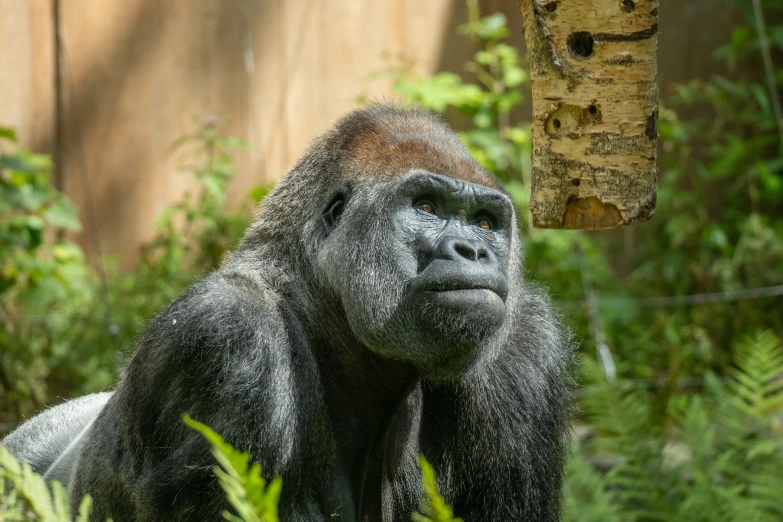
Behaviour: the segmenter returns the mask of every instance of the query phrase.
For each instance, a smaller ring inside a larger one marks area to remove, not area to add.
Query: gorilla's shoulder
[[[206,321],[222,324],[229,322],[252,318],[254,324],[263,319],[279,314],[281,307],[285,306],[284,300],[280,294],[260,277],[245,271],[221,269],[211,273],[203,280],[195,284],[173,302],[162,315],[173,319],[181,315],[182,319],[202,323]]]
[[[157,351],[171,347],[176,354],[175,358],[187,361],[198,351],[202,355],[238,355],[242,352],[256,347],[278,343],[295,326],[296,320],[283,297],[260,277],[253,274],[235,270],[219,270],[210,274],[203,280],[195,284],[173,302],[152,321],[142,338],[139,347],[139,351]]]

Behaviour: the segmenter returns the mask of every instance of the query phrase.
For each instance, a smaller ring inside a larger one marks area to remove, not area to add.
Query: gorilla
[[[147,325],[115,391],[72,401],[43,412],[6,438],[3,444],[38,471],[64,482],[75,504],[86,493],[93,495],[95,519],[154,521],[218,520],[228,505],[211,468],[216,464],[203,437],[181,422],[185,412],[210,426],[261,464],[265,477],[283,476],[280,519],[287,522],[344,521],[408,521],[421,501],[421,476],[416,457],[421,452],[437,470],[442,494],[464,521],[556,521],[560,518],[563,471],[569,432],[571,341],[543,293],[524,280],[517,218],[512,201],[496,179],[473,159],[456,134],[427,112],[375,104],[347,115],[314,143],[268,198],[236,251],[222,266],[186,291]]]

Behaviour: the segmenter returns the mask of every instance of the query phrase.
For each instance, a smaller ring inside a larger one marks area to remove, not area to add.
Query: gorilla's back
[[[69,401],[44,411],[23,424],[0,442],[4,446],[20,461],[29,463],[34,471],[43,475],[50,480],[58,480],[67,488],[81,447],[91,426],[113,393],[107,392],[90,395]]]

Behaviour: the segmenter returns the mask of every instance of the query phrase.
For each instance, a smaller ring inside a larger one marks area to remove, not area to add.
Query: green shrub
[[[5,447],[0,446],[0,513],[0,521],[15,522],[38,520],[45,522],[71,522],[70,509],[66,492],[62,485],[56,481],[47,484],[43,477],[33,472],[28,464],[19,463],[8,451]],[[90,497],[86,496],[80,504],[77,517],[75,522],[88,522],[91,512],[92,503]]]
[[[12,130],[0,128],[0,347],[0,410],[14,413],[17,418],[47,403],[54,392],[66,395],[77,393],[82,389],[77,383],[84,381],[99,387],[112,383],[113,373],[106,370],[106,361],[94,347],[85,346],[85,324],[72,318],[77,314],[96,313],[97,280],[85,261],[81,248],[66,237],[66,232],[78,232],[81,228],[76,209],[65,196],[52,187],[49,178],[51,164],[48,158],[16,147],[16,138]],[[65,386],[60,385],[63,378],[69,379]]]
[[[186,154],[181,170],[197,179],[198,191],[185,193],[180,201],[164,211],[158,219],[154,239],[142,248],[140,262],[135,270],[122,273],[110,259],[108,274],[103,281],[97,268],[86,261],[82,249],[64,234],[82,230],[75,207],[49,183],[50,159],[15,147],[14,132],[0,128],[0,347],[0,389],[0,421],[9,418],[20,420],[49,403],[57,396],[70,397],[107,388],[116,382],[118,371],[144,323],[178,295],[196,278],[219,265],[227,251],[234,246],[251,219],[252,207],[268,192],[269,186],[257,187],[237,210],[228,210],[225,200],[227,185],[234,173],[231,153],[245,145],[240,140],[220,135],[213,118],[198,122],[195,132],[178,140],[171,149]]]
[[[638,521],[771,522],[783,519],[783,428],[781,421],[783,414],[783,345],[773,333],[766,332],[739,343],[735,367],[725,381],[710,373],[706,374],[706,392],[700,395],[677,394],[670,386],[653,396],[626,383],[602,383],[588,390],[581,402],[585,419],[596,433],[578,448],[571,462],[567,488],[568,508],[567,521]],[[588,363],[588,372],[596,373],[596,367]],[[598,471],[597,464],[609,471]]]

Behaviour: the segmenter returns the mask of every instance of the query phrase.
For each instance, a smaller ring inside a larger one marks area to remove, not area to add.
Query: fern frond
[[[575,452],[569,462],[564,519],[565,522],[619,522],[623,520],[620,515],[619,506],[614,497],[610,492],[609,485],[603,476],[581,455]]]
[[[250,464],[250,453],[237,451],[218,434],[204,424],[194,420],[186,414],[182,417],[186,424],[202,434],[212,446],[212,453],[219,464],[214,470],[231,506],[235,509],[239,516],[227,512],[223,513],[225,519],[234,522],[278,522],[278,505],[282,487],[282,479],[278,476],[268,484],[262,476],[261,466],[257,463]]]
[[[771,331],[761,332],[755,339],[748,339],[737,347],[735,361],[737,368],[731,375],[733,379],[728,384],[729,389],[741,399],[746,413],[758,419],[767,418],[772,414],[783,411],[783,345],[778,337]]]
[[[453,511],[440,494],[438,489],[436,473],[430,463],[420,453],[419,461],[423,476],[422,484],[424,496],[420,508],[422,513],[413,513],[412,518],[413,522],[462,522],[462,519],[455,517]]]
[[[59,482],[53,481],[48,485],[42,476],[34,472],[27,463],[21,463],[4,447],[0,445],[0,491],[3,495],[0,505],[0,520],[10,521],[37,520],[44,522],[71,522],[69,503],[65,489]],[[91,498],[87,496],[81,501],[77,522],[88,522],[91,510]]]

